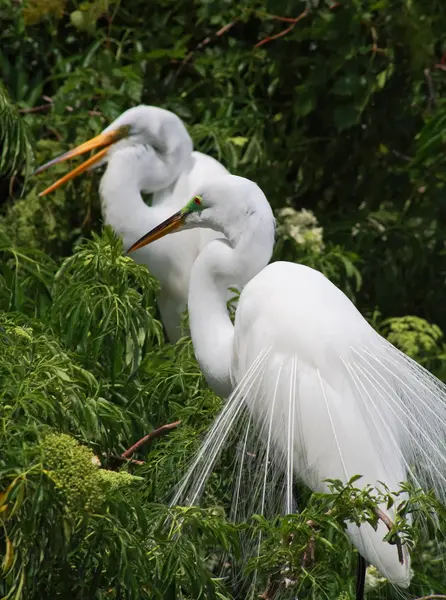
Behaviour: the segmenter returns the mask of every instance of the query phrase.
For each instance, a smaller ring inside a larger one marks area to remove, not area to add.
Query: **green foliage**
[[[442,331],[435,325],[431,325],[424,320],[413,316],[405,316],[407,317],[388,319],[382,323],[383,328],[388,328],[386,336],[388,340],[405,353],[413,358],[424,359],[438,352],[438,345],[442,338]]]
[[[443,307],[446,223],[445,182],[445,14],[442,2],[359,0],[349,3],[254,0],[215,2],[196,0],[129,1],[7,0],[1,3],[2,42],[0,50],[0,302],[0,549],[4,554],[0,593],[9,600],[49,598],[150,600],[245,599],[247,591],[220,577],[219,562],[241,561],[244,535],[261,536],[261,555],[246,566],[258,571],[256,595],[287,579],[291,596],[347,600],[354,597],[355,554],[345,537],[342,520],[377,522],[369,489],[359,494],[352,483],[327,495],[311,495],[299,514],[272,521],[257,518],[236,528],[223,517],[230,501],[225,492],[233,475],[231,448],[210,479],[204,509],[167,508],[172,493],[222,404],[206,387],[187,337],[174,345],[165,344],[154,301],[159,287],[148,271],[122,255],[122,244],[101,223],[97,172],[81,177],[42,199],[37,194],[68,170],[65,163],[30,179],[31,164],[41,164],[96,134],[124,110],[141,102],[170,108],[184,120],[198,149],[220,159],[231,171],[256,180],[265,192],[279,221],[274,259],[297,261],[321,270],[345,291],[376,328],[394,344],[446,381],[445,314]],[[395,529],[408,542],[415,541],[414,584],[419,596],[444,592],[444,509],[413,491],[410,505],[400,500]],[[367,575],[367,600],[400,597],[371,567]],[[120,455],[155,428],[181,421],[166,434],[140,446],[128,461]],[[317,562],[302,567],[303,552],[314,537]],[[435,541],[426,543],[419,534],[419,514]],[[411,511],[415,516],[415,527],[407,527],[402,516]],[[429,518],[434,509],[440,514],[439,525]]]
[[[0,82],[0,175],[9,175],[17,171],[24,166],[25,172],[27,172],[29,168],[32,155],[32,148],[31,133],[25,122],[20,117],[16,106],[12,103],[2,82]]]
[[[142,479],[125,472],[115,472],[98,468],[99,460],[90,449],[81,445],[73,438],[66,434],[49,434],[43,438],[40,444],[42,455],[42,462],[47,471],[48,476],[55,482],[56,487],[64,495],[64,502],[69,512],[75,517],[78,512],[82,515],[84,511],[92,513],[99,511],[107,497],[111,497],[116,491]]]
[[[44,313],[50,302],[50,289],[56,268],[55,262],[47,255],[39,251],[14,247],[9,238],[0,231],[0,308],[5,311],[20,311],[34,317]]]
[[[66,434],[49,434],[41,440],[42,463],[48,471],[48,475],[54,482],[57,488],[64,497],[64,501],[68,512],[74,515],[85,512],[97,512],[103,505],[106,493],[111,493],[137,479],[127,473],[117,473],[100,469],[97,464],[98,460],[91,450],[81,445],[74,439]]]
[[[4,433],[1,440],[2,454],[1,460],[3,465],[26,464],[28,443],[33,444],[43,426],[51,426],[69,431],[76,423],[76,433],[82,431],[86,437],[95,423],[94,409],[98,383],[94,376],[80,367],[63,349],[56,339],[44,329],[41,323],[32,321],[20,315],[2,313],[0,321],[0,341],[2,349],[0,361],[0,376],[2,383],[0,394],[2,423]],[[14,441],[16,436],[23,436],[23,455],[15,452],[15,444],[19,442],[19,437]]]
[[[95,235],[91,241],[79,247],[75,253],[64,261],[55,277],[53,290],[52,319],[54,329],[67,346],[87,357],[90,365],[99,364],[105,376],[113,380],[126,370],[131,374],[138,368],[144,348],[159,340],[162,334],[161,324],[154,319],[152,307],[158,286],[147,270],[137,266],[131,258],[123,256],[122,242],[107,228],[102,238]]]

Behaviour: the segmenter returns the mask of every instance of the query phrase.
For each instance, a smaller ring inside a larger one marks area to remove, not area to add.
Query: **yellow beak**
[[[181,228],[189,211],[183,209],[176,213],[136,241],[127,251],[128,254],[145,246],[163,237],[168,234],[181,229]]]
[[[92,156],[80,165],[61,178],[49,187],[39,194],[39,198],[55,190],[68,181],[76,177],[100,161],[106,154],[112,144],[128,135],[128,127],[125,126],[106,133],[102,133],[73,149],[51,160],[40,167],[33,173],[35,175],[40,173],[54,165],[84,154],[89,151],[98,148],[103,148],[99,152]]]

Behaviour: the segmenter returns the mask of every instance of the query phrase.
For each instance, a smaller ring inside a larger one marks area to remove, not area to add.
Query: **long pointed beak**
[[[184,209],[179,211],[143,236],[138,240],[127,250],[127,254],[139,249],[163,237],[168,234],[180,229],[184,223],[187,213]]]
[[[96,164],[105,156],[111,145],[128,135],[128,127],[122,127],[106,133],[102,133],[73,149],[51,160],[38,168],[34,173],[34,176],[44,171],[52,166],[66,161],[72,158],[79,156],[97,148],[103,148],[101,150],[47,188],[43,192],[39,193],[39,198],[55,190],[68,181],[76,177]]]

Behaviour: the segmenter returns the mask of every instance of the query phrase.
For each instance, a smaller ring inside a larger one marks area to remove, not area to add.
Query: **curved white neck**
[[[106,170],[101,180],[99,190],[102,208],[102,212],[105,223],[111,225],[116,232],[124,237],[128,235],[135,236],[139,229],[139,223],[143,227],[157,224],[156,222],[159,218],[145,203],[141,195],[141,170],[134,158],[130,148],[124,150],[111,156],[107,165]]]
[[[130,139],[119,142],[107,152],[107,167],[100,184],[100,194],[106,221],[122,230],[125,219],[130,219],[135,223],[146,206],[139,192],[154,193],[153,206],[164,204],[169,198],[174,185],[182,173],[189,168],[192,159],[193,143],[182,121],[175,115],[163,109],[148,106],[144,108],[144,127]],[[118,120],[109,127],[116,127]],[[141,111],[141,107],[129,110]]]
[[[254,216],[249,219],[242,235],[231,244],[226,240],[217,240],[207,245],[202,251],[194,263],[191,274],[188,302],[190,329],[196,358],[210,387],[220,396],[226,397],[232,392],[231,369],[233,353],[234,327],[230,319],[226,304],[228,287],[232,285],[243,286],[267,265],[271,257],[274,243],[274,225],[270,222]]]
[[[108,159],[106,170],[101,180],[100,187],[100,194],[104,221],[112,226],[115,231],[121,235],[131,234],[134,238],[136,233],[141,229],[141,236],[144,232],[144,228],[154,227],[162,220],[167,217],[172,210],[177,210],[180,206],[170,206],[171,191],[191,160],[191,154],[189,144],[173,146],[163,154],[156,153],[150,146],[139,145],[123,147],[112,153]],[[141,195],[141,191],[154,194],[152,207],[147,206]],[[164,210],[155,210],[162,205]]]

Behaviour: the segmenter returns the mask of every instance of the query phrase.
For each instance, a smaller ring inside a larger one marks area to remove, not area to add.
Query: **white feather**
[[[446,387],[376,333],[346,296],[318,271],[301,265],[279,262],[266,266],[272,252],[274,221],[270,207],[258,186],[241,178],[227,175],[201,191],[205,210],[190,219],[190,225],[220,227],[228,241],[212,241],[198,257],[192,269],[189,300],[191,332],[197,359],[210,385],[218,392],[233,390],[225,407],[217,419],[174,500],[196,503],[219,454],[227,442],[239,439],[239,470],[237,474],[232,518],[244,518],[255,512],[269,514],[279,508],[288,512],[294,510],[293,479],[299,478],[315,491],[328,491],[327,478],[346,482],[355,475],[363,476],[355,485],[379,487],[382,482],[393,493],[410,477],[426,489],[432,488],[441,500],[446,500]],[[380,521],[376,531],[367,523],[359,526],[348,524],[348,535],[361,554],[395,584],[407,588],[411,576],[409,552],[404,546],[402,564],[396,547],[382,540],[389,531]],[[231,281],[245,286],[239,300],[234,327],[227,314],[224,295],[225,286]],[[253,453],[262,474],[251,474],[248,456]],[[394,509],[382,505],[382,509],[393,521]]]

